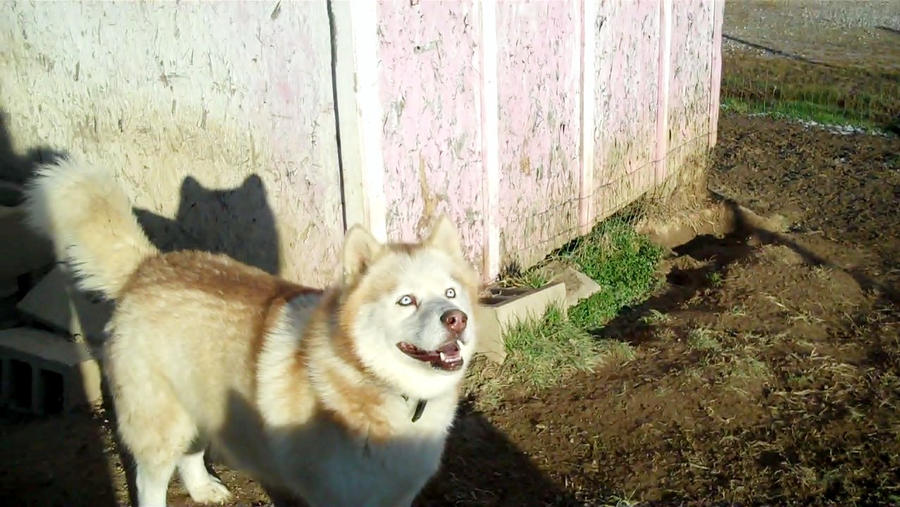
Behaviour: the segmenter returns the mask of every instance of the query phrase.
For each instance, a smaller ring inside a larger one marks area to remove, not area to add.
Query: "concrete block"
[[[478,335],[479,342],[475,353],[480,353],[495,362],[502,363],[506,356],[506,351],[503,336],[508,328],[521,321],[541,318],[550,306],[557,305],[564,311],[566,299],[566,287],[564,283],[556,283],[537,289],[509,288],[492,288],[489,296],[482,299],[477,309]]]
[[[20,275],[33,271],[53,262],[54,257],[51,243],[33,232],[24,223],[25,209],[11,198],[3,197],[11,192],[5,188],[0,188],[0,280],[14,279]]]
[[[95,403],[101,400],[101,375],[98,362],[93,358],[89,348],[84,344],[68,342],[64,337],[48,332],[30,328],[14,328],[0,331],[0,376],[2,380],[1,401],[15,409],[27,411],[38,414],[66,411],[81,405]]]
[[[545,267],[544,270],[549,276],[551,284],[561,282],[565,284],[566,292],[566,308],[572,307],[582,300],[587,298],[600,291],[601,287],[598,283],[588,276],[572,267],[560,262],[553,262]]]
[[[85,294],[75,288],[70,276],[58,265],[46,275],[25,297],[18,305],[18,309],[23,315],[52,329],[65,333],[79,341],[86,339],[99,344],[105,338],[104,328],[111,315],[113,307],[111,302],[91,299]]]

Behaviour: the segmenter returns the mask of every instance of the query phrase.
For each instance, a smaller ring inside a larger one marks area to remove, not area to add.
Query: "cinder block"
[[[565,284],[566,292],[566,307],[569,308],[575,305],[582,300],[587,298],[600,291],[601,287],[596,281],[574,268],[561,262],[553,262],[544,268],[545,272],[550,276],[551,284],[561,282]]]
[[[91,300],[82,292],[75,288],[70,277],[61,267],[57,266],[52,270],[30,291],[17,306],[19,312],[38,323],[74,337],[78,341],[83,338],[96,343],[102,342],[105,335],[104,328],[111,315],[113,307],[111,302]]]
[[[502,363],[506,356],[506,350],[503,335],[508,328],[521,321],[541,318],[549,307],[555,305],[565,312],[566,306],[566,285],[560,282],[537,289],[507,288],[493,288],[489,297],[481,298],[480,305],[476,308],[478,327],[478,346],[475,353],[480,353],[495,362]]]
[[[30,272],[52,263],[54,259],[52,247],[50,242],[34,233],[24,222],[25,213],[23,207],[14,199],[8,196],[16,194],[20,190],[8,188],[9,184],[3,183],[0,187],[0,280],[14,279],[20,275]]]
[[[0,331],[0,374],[2,385],[0,400],[14,408],[39,414],[66,411],[81,405],[95,403],[101,401],[101,375],[99,365],[85,344],[68,342],[64,337],[47,332],[30,328],[15,328]]]

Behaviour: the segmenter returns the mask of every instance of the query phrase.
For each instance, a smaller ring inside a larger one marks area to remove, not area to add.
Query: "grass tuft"
[[[539,288],[549,284],[550,278],[543,269],[530,269],[523,272],[505,277],[502,281],[503,285],[509,287],[516,287]]]
[[[567,374],[577,371],[589,371],[607,356],[621,355],[621,351],[608,344],[600,343],[588,333],[566,318],[559,308],[552,306],[542,318],[523,321],[511,327],[505,335],[505,344],[508,355],[504,365],[505,374],[513,381],[523,382],[539,388],[552,385]]]
[[[690,349],[700,351],[715,351],[720,350],[722,346],[716,337],[715,331],[709,328],[703,327],[691,330],[688,336],[688,345]]]
[[[656,272],[658,263],[662,257],[662,249],[653,243],[645,236],[635,232],[631,225],[620,219],[611,219],[602,223],[586,236],[575,241],[560,253],[561,257],[577,265],[583,272],[596,281],[601,287],[600,291],[572,308],[568,314],[575,324],[588,330],[598,329],[613,317],[624,307],[644,300],[659,281]]]
[[[641,317],[640,321],[644,324],[650,326],[665,323],[671,320],[670,316],[652,308],[649,311],[647,315]]]

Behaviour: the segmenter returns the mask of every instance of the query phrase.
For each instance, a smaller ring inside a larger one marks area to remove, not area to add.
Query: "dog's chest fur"
[[[295,298],[282,308],[265,335],[257,364],[257,409],[263,419],[273,460],[284,483],[302,489],[301,493],[314,504],[351,505],[404,503],[410,491],[414,491],[437,470],[448,430],[456,410],[456,391],[428,401],[418,420],[412,421],[418,401],[394,392],[367,387],[356,369],[345,360],[346,355],[334,350],[333,323],[328,321],[328,295],[305,294]],[[320,484],[345,484],[333,492],[337,498],[315,498],[324,491]]]

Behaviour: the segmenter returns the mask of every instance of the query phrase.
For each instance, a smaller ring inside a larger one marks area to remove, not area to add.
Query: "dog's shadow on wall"
[[[13,149],[12,140],[7,127],[8,118],[6,113],[0,108],[0,181],[22,186],[30,178],[34,171],[40,164],[51,162],[65,156],[65,153],[45,146],[32,147],[20,155]]]
[[[195,250],[225,254],[243,263],[257,267],[272,274],[278,274],[280,270],[279,243],[274,214],[268,203],[264,184],[258,175],[252,174],[238,187],[230,189],[208,189],[191,176],[186,177],[181,185],[178,209],[174,218],[170,219],[141,208],[134,208],[135,215],[151,241],[160,251]]]

